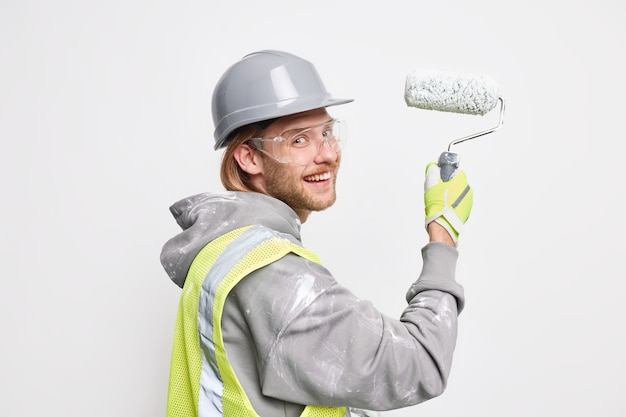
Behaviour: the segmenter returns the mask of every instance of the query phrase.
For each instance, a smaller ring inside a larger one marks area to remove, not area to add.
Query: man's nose
[[[334,149],[332,142],[328,138],[324,137],[319,140],[318,151],[316,155],[316,160],[321,161],[331,161],[333,162],[337,160],[339,152]]]

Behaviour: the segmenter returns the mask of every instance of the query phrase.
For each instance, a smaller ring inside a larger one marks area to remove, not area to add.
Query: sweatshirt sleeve
[[[259,356],[259,375],[264,395],[299,404],[358,407],[374,410],[387,410],[410,406],[440,395],[446,387],[456,341],[459,306],[463,306],[463,289],[455,282],[454,273],[457,256],[456,249],[446,245],[430,243],[421,251],[424,259],[422,274],[407,292],[408,305],[398,319],[387,317],[376,309],[371,302],[360,299],[347,289],[337,283],[327,270],[320,266],[301,259],[289,261],[307,265],[305,269],[299,268],[298,278],[283,283],[296,297],[289,296],[274,304],[274,311],[260,319],[260,327],[277,326],[275,318],[280,317],[280,329],[275,329],[275,339],[269,342],[257,334],[253,335]]]
[[[432,242],[425,246],[422,250],[423,265],[421,273],[417,281],[413,283],[407,292],[406,299],[410,303],[413,298],[422,291],[435,289],[449,293],[455,297],[457,303],[459,314],[464,306],[464,288],[455,281],[455,273],[458,256],[458,251],[454,248],[446,244],[437,242]]]

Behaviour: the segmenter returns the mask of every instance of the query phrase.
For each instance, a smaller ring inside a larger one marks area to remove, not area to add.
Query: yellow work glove
[[[424,195],[426,226],[430,223],[434,221],[444,227],[449,233],[456,244],[458,241],[459,235],[463,230],[464,225],[470,214],[473,203],[473,191],[467,181],[464,171],[457,169],[450,179],[446,182],[442,181],[440,177],[440,169],[436,162],[430,162],[426,168],[426,177],[424,187],[425,191]]]

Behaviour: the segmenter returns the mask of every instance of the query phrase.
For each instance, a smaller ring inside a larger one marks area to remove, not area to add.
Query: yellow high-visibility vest
[[[178,309],[171,363],[167,410],[167,417],[214,417],[221,414],[225,417],[259,417],[242,387],[227,357],[222,336],[221,321],[226,297],[238,282],[250,273],[279,259],[291,252],[316,263],[320,263],[317,256],[283,235],[261,226],[247,226],[230,232],[207,244],[197,255],[191,265],[182,292]],[[345,415],[346,409],[307,405],[301,417],[341,417]]]

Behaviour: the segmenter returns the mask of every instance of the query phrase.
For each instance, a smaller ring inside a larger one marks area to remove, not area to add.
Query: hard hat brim
[[[216,150],[225,147],[230,139],[231,133],[243,126],[260,121],[278,118],[319,108],[324,108],[349,103],[355,99],[345,99],[327,98],[320,100],[318,98],[310,101],[302,100],[302,96],[293,99],[285,100],[270,104],[244,109],[238,112],[231,113],[222,119],[216,127],[214,134],[216,141],[214,148]]]

